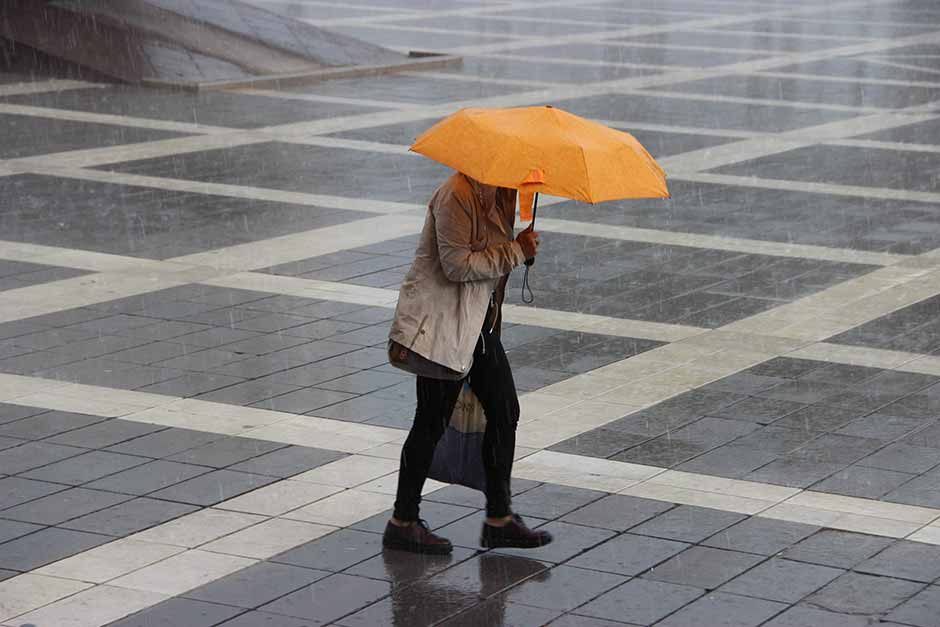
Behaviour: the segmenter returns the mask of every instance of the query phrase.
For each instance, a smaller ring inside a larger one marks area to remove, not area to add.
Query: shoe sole
[[[383,540],[383,547],[387,549],[404,551],[419,554],[442,555],[448,555],[452,553],[453,547],[450,545],[425,545],[402,542],[388,541]]]
[[[543,542],[504,541],[488,541],[482,538],[481,537],[480,543],[481,547],[490,549],[499,548],[510,548],[527,549],[538,548],[546,546],[552,542],[553,538]]]

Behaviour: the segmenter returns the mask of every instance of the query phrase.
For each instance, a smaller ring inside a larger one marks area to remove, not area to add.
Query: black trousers
[[[487,517],[502,517],[511,514],[511,498],[510,479],[514,454],[516,429],[520,413],[519,404],[510,366],[498,336],[484,331],[474,351],[474,361],[467,380],[484,409],[487,421],[483,444],[483,463],[486,474]],[[402,521],[414,521],[418,519],[421,494],[433,456],[436,445],[447,427],[457,401],[463,382],[418,377],[416,385],[417,393],[416,413],[413,425],[403,446],[394,515]]]

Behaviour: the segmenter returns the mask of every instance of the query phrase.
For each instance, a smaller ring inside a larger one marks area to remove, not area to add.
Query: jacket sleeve
[[[443,270],[448,279],[455,282],[466,282],[498,278],[508,274],[525,260],[521,246],[514,241],[493,245],[478,251],[472,250],[472,208],[453,196],[446,203],[442,204],[435,213],[435,225],[439,256]]]

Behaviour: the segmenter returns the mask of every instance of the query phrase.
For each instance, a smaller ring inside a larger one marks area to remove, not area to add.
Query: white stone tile
[[[55,394],[67,397],[85,399],[90,397],[119,404],[137,406],[144,408],[150,408],[168,405],[176,401],[176,397],[129,390],[118,389],[105,387],[72,383],[55,389]]]
[[[940,517],[940,510],[930,508],[899,504],[854,497],[809,491],[804,491],[789,499],[787,503],[808,507],[914,523],[921,525],[930,523]]]
[[[192,549],[112,581],[111,585],[124,588],[154,592],[171,596],[179,595],[199,586],[215,580],[254,564],[257,560]]]
[[[200,550],[258,559],[265,559],[304,543],[315,539],[334,531],[336,527],[294,520],[272,519],[239,531],[203,546]]]
[[[689,390],[689,386],[684,384],[664,385],[658,385],[651,382],[642,381],[629,383],[613,389],[599,396],[596,400],[636,407],[643,407],[655,404]],[[653,375],[648,379],[652,379],[657,375]]]
[[[773,503],[781,502],[801,492],[799,488],[792,488],[763,483],[731,479],[707,475],[669,470],[655,476],[650,482],[671,486],[766,501]]]
[[[103,583],[182,552],[183,547],[145,542],[129,538],[117,540],[52,563],[36,571],[37,574],[46,575],[95,583]]]
[[[647,481],[624,489],[619,492],[626,495],[697,506],[751,515],[755,514],[765,509],[771,504],[767,501],[672,486]]]
[[[325,419],[308,416],[290,418],[268,426],[246,431],[245,436],[289,444],[322,448],[350,453],[360,453],[381,444],[403,442],[408,433],[400,430]]]
[[[11,402],[21,397],[29,397],[56,389],[68,384],[63,382],[40,378],[9,374],[0,374],[0,401],[7,402]]]
[[[371,306],[394,307],[398,297],[397,291],[296,277],[292,277],[251,272],[243,272],[227,276],[208,280],[204,284],[220,287],[228,287],[238,289],[248,289],[273,293]]]
[[[940,527],[931,525],[923,527],[907,537],[908,540],[926,543],[936,545],[940,545]]]
[[[292,481],[304,481],[342,488],[353,488],[378,478],[398,471],[398,459],[401,455],[401,446],[398,446],[398,453],[393,460],[379,457],[368,457],[364,455],[352,455],[337,460],[292,477]]]
[[[156,407],[125,416],[129,420],[168,427],[182,428],[227,435],[241,435],[258,428],[254,423],[246,425],[244,420],[237,416],[212,416],[181,411],[177,408],[169,407]]]
[[[342,490],[342,488],[294,480],[282,480],[270,485],[259,488],[248,493],[225,501],[215,506],[218,509],[237,511],[266,516],[277,516],[312,503]]]
[[[355,489],[359,491],[373,492],[393,497],[397,494],[398,472],[394,472],[358,486]],[[447,486],[448,485],[432,479],[427,479],[421,493],[426,494]]]
[[[133,535],[131,539],[135,540],[188,548],[196,547],[263,521],[264,517],[246,513],[226,511],[210,508],[206,508]]]
[[[35,574],[29,573],[15,576],[0,583],[0,620],[5,621],[72,595],[91,586],[91,584]]]
[[[399,460],[401,455],[402,445],[398,443],[391,443],[389,444],[382,444],[362,451],[362,455],[394,460]]]
[[[141,411],[142,406],[124,404],[110,401],[106,398],[81,398],[62,395],[54,391],[44,392],[27,396],[16,397],[16,401],[20,404],[54,410],[95,415],[105,417],[121,417]]]
[[[579,399],[573,398],[569,398],[545,393],[544,389],[535,392],[531,392],[520,396],[519,400],[520,404],[520,424],[539,418],[553,412],[573,405]]]
[[[17,618],[17,623],[23,625],[66,627],[98,627],[105,625],[168,599],[168,595],[155,592],[105,586],[96,586],[21,616]]]
[[[356,490],[346,490],[318,501],[309,506],[284,514],[284,518],[340,527],[344,527],[384,511],[392,508],[394,498],[386,494]]]
[[[807,524],[825,527],[831,527],[839,518],[842,514],[838,512],[794,505],[785,501],[759,513],[759,516],[774,519]]]

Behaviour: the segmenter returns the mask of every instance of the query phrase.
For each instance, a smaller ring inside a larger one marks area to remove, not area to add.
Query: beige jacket
[[[500,280],[525,260],[521,245],[514,241],[515,191],[484,186],[460,173],[455,173],[433,194],[413,264],[401,286],[396,313],[390,332],[390,339],[439,364],[460,372],[468,372],[472,364],[473,354],[493,292]]]

